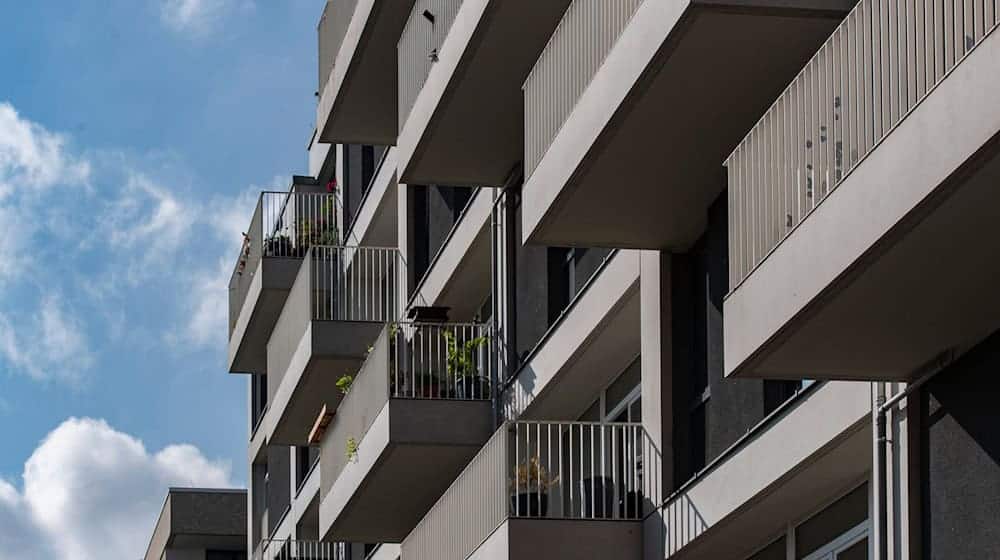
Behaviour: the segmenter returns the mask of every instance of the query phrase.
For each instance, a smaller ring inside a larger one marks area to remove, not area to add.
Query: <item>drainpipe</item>
[[[887,415],[897,404],[920,388],[954,360],[955,350],[951,349],[940,354],[914,372],[915,381],[907,384],[906,389],[886,399],[886,383],[875,383],[876,398],[873,408],[873,437],[876,449],[875,469],[878,487],[875,493],[876,508],[879,518],[875,526],[876,533],[875,540],[879,543],[876,559],[881,560],[888,560],[889,519],[887,514],[888,492],[886,459],[889,442],[887,435]]]

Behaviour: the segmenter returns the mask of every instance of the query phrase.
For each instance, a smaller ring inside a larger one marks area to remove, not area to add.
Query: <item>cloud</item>
[[[200,346],[216,345],[220,348],[224,347],[228,332],[228,286],[233,271],[234,261],[223,256],[219,260],[215,271],[204,271],[194,278],[189,294],[190,318],[186,326],[185,339]]]
[[[85,334],[82,321],[65,308],[61,298],[49,295],[43,298],[40,307],[29,317],[0,314],[0,357],[11,366],[38,380],[53,379],[78,380],[81,374],[93,365],[94,357]]]
[[[203,36],[214,28],[224,16],[235,11],[243,11],[252,10],[254,6],[253,2],[245,0],[162,0],[160,7],[160,17],[165,26],[176,32],[183,33],[198,37]]]
[[[168,488],[172,486],[233,487],[229,465],[209,460],[192,445],[171,445],[151,454],[137,438],[114,429],[103,420],[87,418],[69,418],[46,436],[23,466],[23,490],[19,492],[11,483],[0,480],[0,558],[28,558],[57,557],[72,560],[90,560],[100,558],[140,558],[144,552]]]
[[[63,135],[51,132],[39,125],[21,117],[9,102],[0,102],[0,200],[4,200],[13,190],[39,189],[59,184],[86,184],[90,175],[90,165],[88,161],[71,156],[66,149],[67,140]]]

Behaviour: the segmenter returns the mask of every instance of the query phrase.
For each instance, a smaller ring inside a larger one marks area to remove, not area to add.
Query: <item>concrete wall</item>
[[[1000,332],[993,335],[934,378],[924,388],[921,405],[922,451],[921,495],[923,559],[992,558],[1000,547],[1000,493],[1000,436],[996,398],[1000,393]]]

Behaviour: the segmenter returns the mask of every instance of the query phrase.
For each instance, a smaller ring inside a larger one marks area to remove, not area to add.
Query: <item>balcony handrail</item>
[[[1000,22],[1000,10],[991,2],[964,0],[918,3],[918,9],[899,10],[896,3],[861,0],[724,162],[728,170],[730,293],[734,292],[749,275],[868,156],[907,115],[915,109]]]
[[[317,34],[319,50],[318,65],[318,79],[317,92],[321,98],[330,80],[334,68],[359,0],[327,0],[322,14],[317,26]]]
[[[451,322],[444,323],[400,321],[387,326],[389,341],[388,352],[389,398],[426,399],[489,400],[493,396],[494,344],[493,330],[491,324],[470,322],[463,323]]]
[[[623,32],[644,0],[573,0],[522,86],[524,97],[525,141],[525,175],[529,178]]]
[[[267,538],[260,541],[253,552],[252,560],[347,560],[347,552],[345,543],[295,539],[275,539]]]
[[[409,15],[397,45],[398,61],[398,127],[402,130],[437,59],[437,54],[443,47],[463,0],[430,0],[430,2],[416,2]],[[424,13],[433,13],[433,20],[426,17]]]
[[[623,521],[639,521],[659,503],[658,473],[660,456],[639,423],[566,422],[560,421],[519,421],[503,423],[401,545],[403,557],[464,560],[508,518],[545,519],[577,519]]]
[[[401,312],[399,291],[404,284],[402,275],[405,271],[399,249],[389,247],[331,245],[313,245],[307,250],[306,260],[310,276],[310,304],[312,321],[349,321],[386,323],[398,319]]]

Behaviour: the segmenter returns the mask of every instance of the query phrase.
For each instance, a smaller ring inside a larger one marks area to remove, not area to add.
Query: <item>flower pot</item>
[[[582,516],[590,518],[609,518],[613,517],[614,507],[614,487],[612,479],[607,477],[591,477],[583,479],[580,483],[584,499]]]
[[[519,493],[511,496],[511,507],[512,515],[519,517],[544,517],[547,515],[548,497],[546,493],[541,493],[536,491]]]
[[[423,398],[438,398],[447,397],[446,391],[441,386],[439,380],[435,379],[428,379],[426,378],[422,380],[417,380],[415,391],[416,396]]]
[[[628,491],[621,499],[619,504],[620,510],[620,517],[628,519],[640,519],[642,514],[642,496],[641,492],[635,491]]]
[[[479,399],[489,399],[490,395],[490,380],[484,377],[471,375],[458,378],[455,383],[455,398],[468,400]]]

